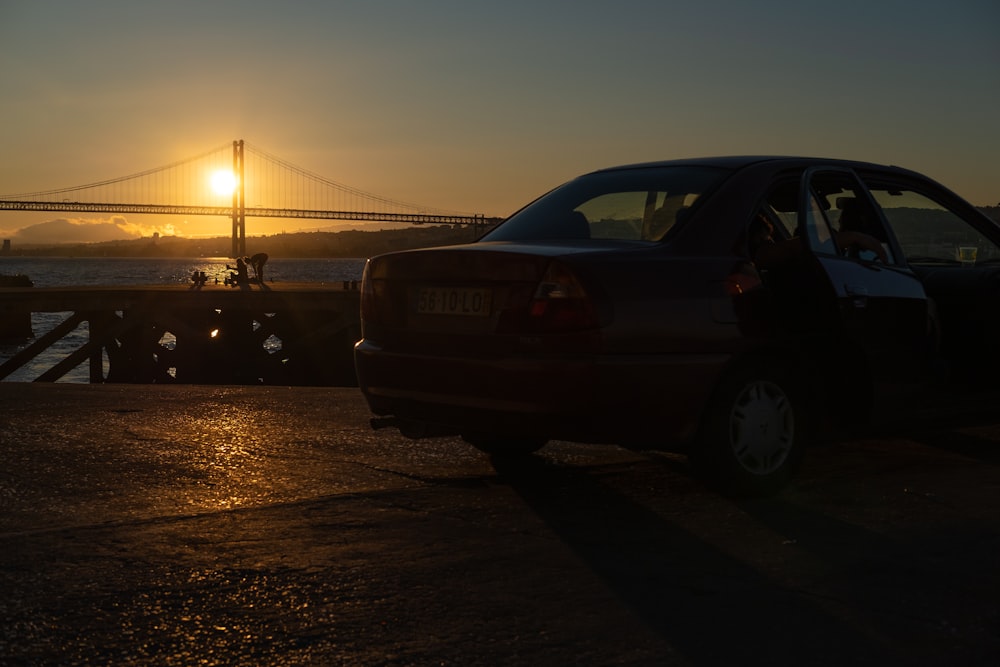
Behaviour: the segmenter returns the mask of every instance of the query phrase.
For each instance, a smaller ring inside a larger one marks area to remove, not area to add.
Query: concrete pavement
[[[989,400],[883,431],[878,438],[839,441],[815,448],[792,487],[774,499],[731,500],[702,487],[678,456],[554,442],[520,467],[498,466],[457,439],[412,442],[391,431],[372,431],[358,390],[343,388],[32,384],[0,383],[0,665],[204,664],[254,665],[843,665],[848,664],[991,665],[1000,663],[1000,422]]]

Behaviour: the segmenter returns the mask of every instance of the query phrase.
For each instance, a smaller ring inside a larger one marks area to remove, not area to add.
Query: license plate
[[[425,287],[417,289],[416,312],[422,314],[463,315],[488,317],[491,312],[492,291],[488,289],[474,288]]]

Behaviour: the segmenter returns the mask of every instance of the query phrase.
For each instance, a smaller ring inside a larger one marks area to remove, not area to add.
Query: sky
[[[282,0],[0,0],[0,195],[76,186],[157,168],[241,138],[322,177],[388,198],[443,209],[503,216],[562,182],[596,168],[641,161],[729,154],[806,154],[895,164],[928,174],[978,206],[1000,203],[1000,3],[995,0],[755,0],[503,0]],[[229,235],[231,222],[223,218],[0,212],[0,235],[17,240],[104,240],[160,231],[189,236]],[[276,232],[248,218],[248,236]]]

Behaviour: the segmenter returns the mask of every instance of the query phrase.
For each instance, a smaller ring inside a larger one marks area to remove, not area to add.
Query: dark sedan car
[[[362,338],[354,350],[359,383],[373,413],[390,419],[408,436],[457,433],[478,448],[495,455],[525,454],[555,438],[684,452],[710,477],[732,489],[767,492],[787,482],[815,430],[845,419],[863,421],[885,393],[934,381],[972,381],[995,366],[1000,230],[992,220],[933,180],[900,168],[851,161],[782,157],[730,157],[670,161],[605,169],[571,180],[522,209],[473,244],[389,253],[369,259],[362,283]]]

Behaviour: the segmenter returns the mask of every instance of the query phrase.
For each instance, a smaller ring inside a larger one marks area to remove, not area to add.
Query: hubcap
[[[788,397],[780,386],[769,381],[759,380],[746,385],[736,398],[730,414],[730,442],[735,456],[740,465],[753,474],[764,475],[777,471],[787,458],[794,440],[794,412]]]

